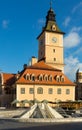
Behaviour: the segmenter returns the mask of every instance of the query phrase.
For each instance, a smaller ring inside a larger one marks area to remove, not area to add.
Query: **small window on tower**
[[[55,49],[53,49],[53,52],[55,52]]]
[[[56,26],[55,25],[51,25],[53,26],[51,27],[53,31],[56,31]]]
[[[54,61],[56,61],[56,58],[54,58]]]

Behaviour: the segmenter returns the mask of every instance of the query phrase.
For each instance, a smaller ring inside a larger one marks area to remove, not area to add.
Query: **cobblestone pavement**
[[[23,123],[10,120],[8,120],[0,119],[0,130],[82,130],[82,123]]]

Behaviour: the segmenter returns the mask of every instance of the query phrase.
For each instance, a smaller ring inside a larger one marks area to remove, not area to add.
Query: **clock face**
[[[53,43],[56,43],[57,42],[57,38],[55,37],[53,37],[52,40]]]

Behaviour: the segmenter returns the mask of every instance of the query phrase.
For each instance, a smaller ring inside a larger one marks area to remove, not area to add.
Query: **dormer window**
[[[39,75],[39,81],[42,81],[43,79],[43,75],[41,75],[43,74]]]
[[[60,78],[61,82],[64,82],[64,76],[61,76]]]
[[[60,76],[57,75],[56,77],[56,81],[59,82],[60,82]]]
[[[30,80],[30,75],[28,74],[26,74],[25,77],[26,80]]]
[[[47,81],[48,81],[48,76],[46,75],[44,75],[44,80]]]
[[[49,75],[48,79],[50,80],[48,81],[52,81],[52,75]]]
[[[35,81],[35,75],[33,73],[31,76],[31,80],[34,81]]]
[[[57,75],[55,78],[56,81],[59,82],[64,82],[64,80],[65,80],[63,75],[61,76]]]

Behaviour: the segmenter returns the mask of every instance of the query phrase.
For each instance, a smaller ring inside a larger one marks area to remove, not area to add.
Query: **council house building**
[[[63,37],[65,33],[61,31],[56,21],[56,15],[51,6],[49,10],[47,13],[45,25],[42,29],[41,33],[39,34],[37,38],[38,40],[38,58],[32,57],[31,64],[32,65],[29,65],[25,64],[22,71],[16,74],[1,73],[0,76],[0,106],[4,107],[5,106],[10,106],[12,101],[16,100],[18,101],[29,100],[33,100],[35,99],[40,101],[45,100],[47,100],[51,102],[54,102],[58,100],[65,101],[70,100],[74,101],[75,99],[75,84],[71,81],[68,78],[64,73],[64,52]],[[18,106],[19,106],[19,104],[15,104]]]

